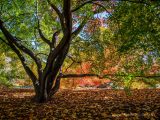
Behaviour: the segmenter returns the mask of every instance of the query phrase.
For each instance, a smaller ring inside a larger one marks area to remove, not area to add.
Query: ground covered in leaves
[[[141,120],[145,119],[152,120],[158,120],[160,117],[160,89],[153,89],[131,90],[132,96],[127,96],[123,90],[99,90],[101,89],[93,90],[61,90],[54,96],[52,100],[46,103],[40,104],[34,103],[31,99],[34,94],[33,90],[15,89],[13,90],[4,90],[0,92],[0,119],[7,120],[9,119],[14,120],[22,120],[20,119],[27,120],[38,119],[57,120],[61,119],[72,120],[80,119],[85,120],[101,120],[105,119],[105,120],[109,119],[114,120],[114,119],[121,120],[125,119],[132,120]]]

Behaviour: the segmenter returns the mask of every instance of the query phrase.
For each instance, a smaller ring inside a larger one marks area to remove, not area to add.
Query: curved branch
[[[42,30],[40,28],[40,22],[38,14],[38,4],[37,0],[36,1],[36,14],[35,14],[37,21],[38,27],[37,25],[38,29],[37,27],[38,31],[38,32],[42,40],[50,46],[51,46],[51,44],[50,40],[47,39],[42,32]]]
[[[51,44],[50,40],[47,39],[43,34],[40,28],[39,18],[38,21],[38,31],[40,36],[42,40],[50,46],[51,46]]]
[[[87,4],[93,3],[91,2],[95,0],[90,0],[88,1],[87,1],[83,3],[77,7],[71,10],[71,12],[74,12],[80,9]]]
[[[52,4],[50,0],[47,0],[47,1],[51,7],[57,14],[60,20],[61,26],[64,33],[65,30],[64,19],[63,15],[57,7],[53,4]]]
[[[71,10],[73,12],[74,12],[80,9],[84,6],[88,4],[92,4],[94,2],[102,2],[107,1],[108,2],[111,0],[91,0],[87,1],[83,3],[77,7]],[[149,5],[148,3],[147,3],[142,0],[137,0],[139,1],[133,0],[115,0],[116,3],[116,1],[119,2],[128,2],[137,3]]]
[[[36,83],[37,79],[38,80],[36,76],[35,75],[27,65],[25,61],[25,58],[24,57],[14,44],[12,42],[9,38],[8,40],[9,42],[8,46],[9,45],[12,50],[16,53],[20,60],[27,74],[28,74],[32,81],[35,88],[39,87],[38,86]]]
[[[97,0],[92,0],[92,1],[88,1],[84,3],[78,7],[72,10],[72,12],[79,10],[80,8],[87,4],[93,4],[97,5],[101,7],[109,14],[111,13],[105,8],[106,7],[101,4],[96,2],[93,2]],[[96,13],[97,13],[97,12],[96,11]]]
[[[49,56],[47,54],[43,53],[38,53],[34,56],[42,55]]]
[[[109,11],[104,7],[106,6],[102,6],[104,5],[98,3],[92,2],[94,4],[99,6],[105,10],[109,15],[111,15]]]
[[[70,67],[75,63],[79,63],[77,64],[82,63],[81,61],[77,61],[73,59],[70,55],[68,55],[66,56],[72,60],[72,63],[68,66],[64,72],[67,72]]]

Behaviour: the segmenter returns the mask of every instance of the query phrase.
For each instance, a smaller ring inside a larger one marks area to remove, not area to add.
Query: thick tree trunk
[[[51,90],[50,86],[46,86],[48,85],[47,81],[48,83],[48,80],[42,80],[47,82],[44,82],[44,84],[40,86],[35,88],[35,102],[39,103],[43,103],[46,102],[51,99],[52,96],[59,90],[60,86],[60,77],[61,79],[60,74],[55,80],[55,82],[53,86],[52,84],[52,88]]]
[[[49,99],[49,95],[47,94],[47,90],[45,89],[40,88],[38,93],[35,93],[35,97],[34,101],[38,103],[44,103],[48,101]]]
[[[48,97],[47,90],[45,89],[41,89],[39,95],[37,97],[37,102],[42,103],[48,101]]]

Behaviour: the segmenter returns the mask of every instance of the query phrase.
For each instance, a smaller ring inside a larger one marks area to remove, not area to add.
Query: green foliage
[[[8,51],[4,51],[2,50],[6,50],[4,49],[2,49],[0,54],[1,59],[0,62],[0,84],[4,86],[11,87],[13,82],[18,79],[26,79],[26,75],[24,70],[19,60],[15,55],[10,49],[6,49]]]
[[[160,50],[159,44],[160,42],[160,25],[159,27],[160,22],[160,18],[158,14],[160,13],[160,10],[158,6],[159,4],[159,2],[157,2],[149,3],[149,5],[139,4],[127,2],[123,2],[118,4],[111,18],[114,21],[113,26],[115,26],[114,24],[116,23],[115,31],[115,39],[119,42],[120,46],[119,51],[122,52],[126,52],[129,50],[142,49],[147,52],[151,51],[155,51]]]
[[[131,95],[130,88],[131,90],[132,81],[133,83],[134,76],[130,74],[127,75],[127,76],[123,78],[124,82],[124,89],[127,94],[127,95]]]
[[[8,75],[5,74],[7,73],[1,72],[0,71],[1,76],[0,74],[0,86],[11,87],[12,87],[12,83],[8,80]]]

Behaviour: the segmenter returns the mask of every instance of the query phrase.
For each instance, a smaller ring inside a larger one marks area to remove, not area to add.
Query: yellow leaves
[[[103,112],[102,114],[101,112],[102,117],[106,118],[108,116],[107,113]]]
[[[76,118],[76,113],[75,112],[72,114],[72,118],[76,119],[77,117]]]
[[[67,113],[68,113],[68,110],[66,109],[62,112]]]

